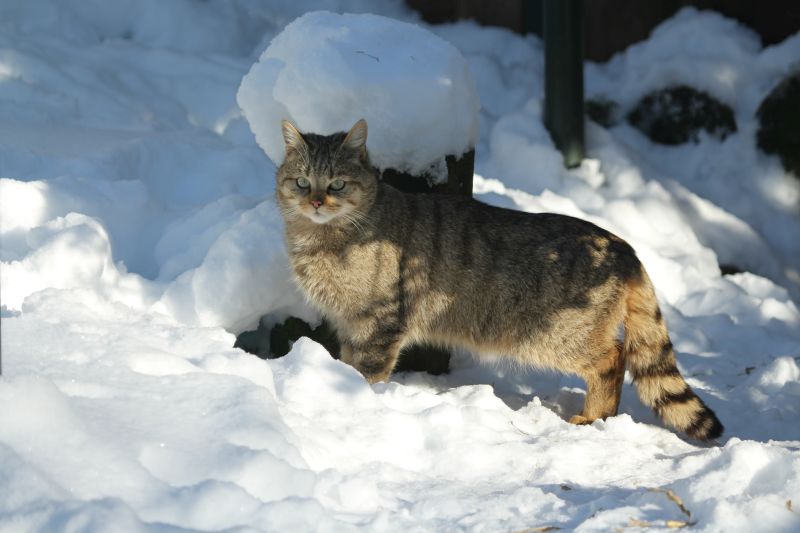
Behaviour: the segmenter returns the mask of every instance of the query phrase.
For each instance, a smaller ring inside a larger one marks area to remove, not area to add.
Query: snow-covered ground
[[[623,121],[611,130],[588,124],[588,157],[580,168],[566,172],[541,123],[543,58],[541,41],[467,23],[426,28],[461,50],[482,100],[474,193],[483,201],[524,210],[561,212],[590,219],[631,241],[654,279],[683,372],[728,428],[719,446],[700,447],[661,427],[626,384],[619,416],[581,428],[564,422],[582,405],[583,386],[580,380],[479,364],[466,354],[456,356],[449,376],[406,374],[372,387],[310,340],[300,340],[285,358],[265,362],[233,348],[234,334],[253,327],[262,315],[316,319],[290,283],[280,224],[272,198],[275,166],[259,147],[235,100],[242,79],[280,30],[306,10],[369,11],[414,23],[417,18],[398,1],[302,1],[15,0],[0,3],[0,263],[3,376],[0,380],[0,531],[172,531],[195,530],[332,531],[472,531],[660,529],[683,522],[698,531],[799,531],[800,527],[800,295],[800,191],[776,160],[754,151],[754,109],[781,77],[799,66],[800,34],[765,50],[747,29],[715,14],[684,10],[644,41],[604,65],[587,65],[587,96],[612,98],[627,110],[646,92],[674,82],[690,83],[732,106],[740,129],[723,141],[703,137],[697,145],[657,147]],[[722,277],[719,263],[733,263],[748,272]],[[387,125],[373,119],[371,133]]]

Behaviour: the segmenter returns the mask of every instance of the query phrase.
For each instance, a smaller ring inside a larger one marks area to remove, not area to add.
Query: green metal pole
[[[563,154],[565,167],[571,168],[579,165],[584,156],[584,100],[583,77],[583,0],[543,0],[543,28],[545,48],[545,98],[544,121],[556,145]]]

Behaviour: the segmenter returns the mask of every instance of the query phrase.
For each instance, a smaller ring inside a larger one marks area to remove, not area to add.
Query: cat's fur
[[[378,181],[366,151],[367,125],[362,119],[348,132],[324,136],[301,133],[287,121],[282,124],[287,156],[276,174],[278,203],[284,218],[289,253],[296,281],[310,300],[334,325],[342,345],[341,357],[372,382],[388,379],[403,346],[421,341],[504,355],[520,363],[580,375],[587,383],[585,406],[570,422],[585,423],[617,414],[625,368],[630,370],[641,401],[655,410],[667,424],[698,439],[716,439],[724,429],[714,414],[690,388],[677,369],[672,345],[650,280],[632,248],[620,238],[588,222],[556,214],[532,214],[492,207],[460,195],[406,194]]]

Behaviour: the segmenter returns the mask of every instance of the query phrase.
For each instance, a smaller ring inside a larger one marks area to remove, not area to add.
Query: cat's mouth
[[[332,220],[336,215],[331,213],[323,212],[318,209],[316,209],[309,212],[304,213],[308,219],[315,223],[320,224],[324,224]]]

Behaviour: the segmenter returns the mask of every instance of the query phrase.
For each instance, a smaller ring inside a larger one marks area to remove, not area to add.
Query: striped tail
[[[641,401],[653,409],[666,424],[698,440],[712,440],[720,436],[725,429],[712,410],[696,395],[683,378],[678,370],[672,345],[650,279],[642,268],[643,277],[638,283],[629,285],[625,323],[624,357]]]

